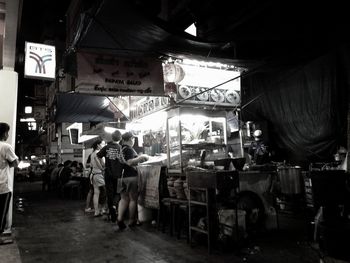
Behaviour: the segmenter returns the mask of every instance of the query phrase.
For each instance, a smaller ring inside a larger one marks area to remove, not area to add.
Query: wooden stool
[[[183,219],[187,220],[187,216],[183,217],[180,216],[183,211],[188,215],[188,200],[177,199],[175,198],[163,198],[160,203],[160,208],[158,214],[158,230],[162,223],[162,232],[165,232],[165,227],[167,222],[169,222],[169,233],[172,237],[176,232],[177,238],[181,238],[181,231],[184,225]],[[168,211],[164,210],[167,208]],[[187,237],[188,240],[188,234]]]

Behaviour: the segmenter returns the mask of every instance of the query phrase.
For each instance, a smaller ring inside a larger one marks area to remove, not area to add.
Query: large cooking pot
[[[295,167],[279,167],[278,170],[278,176],[280,183],[281,189],[281,193],[286,194],[299,194],[303,191],[300,190],[302,189],[301,182],[301,168],[297,166],[293,166]]]

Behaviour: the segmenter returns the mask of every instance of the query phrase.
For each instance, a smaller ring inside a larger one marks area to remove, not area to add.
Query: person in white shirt
[[[91,154],[91,158],[90,165],[92,169],[91,174],[91,179],[93,187],[93,193],[94,215],[95,217],[100,216],[105,212],[106,208],[106,198],[105,181],[103,173],[104,165],[103,160],[97,157],[96,154],[99,152],[103,145],[103,143],[101,140],[97,140],[92,144],[93,151]]]
[[[8,186],[8,179],[11,174],[10,168],[18,166],[18,158],[15,153],[11,145],[5,142],[9,136],[10,126],[6,123],[0,122],[0,218],[0,234],[3,234],[6,224],[6,219],[12,194]]]

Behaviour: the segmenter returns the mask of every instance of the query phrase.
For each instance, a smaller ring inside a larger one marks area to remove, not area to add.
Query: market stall
[[[240,119],[240,105],[241,99],[240,76],[243,69],[236,67],[233,63],[229,64],[194,60],[183,58],[172,58],[162,61],[152,58],[120,58],[112,55],[100,54],[78,53],[77,59],[79,70],[79,74],[75,84],[75,93],[104,96],[105,100],[99,100],[104,110],[111,113],[107,116],[114,118],[117,125],[113,127],[125,131],[133,131],[137,138],[137,152],[147,154],[152,158],[138,167],[141,192],[140,202],[146,209],[159,209],[162,199],[168,197],[184,201],[188,200],[188,192],[186,172],[190,169],[214,172],[221,170],[241,170],[246,159]],[[265,206],[260,212],[271,211],[271,207],[265,197],[268,187],[261,192],[257,190],[265,180],[265,176],[259,176],[259,180],[255,181],[251,187],[247,187],[244,178],[240,186],[246,192],[254,193]],[[108,128],[100,123],[90,130],[83,130],[83,134],[92,135],[97,126]],[[164,72],[164,76],[159,77],[160,72]],[[243,177],[248,179],[248,174]],[[227,197],[231,197],[229,191]]]

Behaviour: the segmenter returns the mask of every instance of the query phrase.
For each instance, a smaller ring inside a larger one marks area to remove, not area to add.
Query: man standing
[[[10,175],[10,171],[11,167],[18,167],[18,158],[15,153],[11,145],[5,142],[8,139],[9,135],[10,126],[6,123],[1,122],[0,125],[0,234],[3,234],[6,224],[6,220],[10,202],[12,194],[8,186],[8,179]],[[5,240],[0,240],[0,244],[6,244]]]
[[[121,139],[121,134],[119,130],[116,130],[112,135],[112,141],[107,143],[107,145],[102,148],[96,155],[99,158],[105,158],[105,182],[107,198],[107,203],[111,220],[112,222],[116,222],[116,205],[114,204],[114,200],[117,190],[118,178],[122,178],[121,177],[123,170],[123,166],[125,163],[122,152],[122,148],[119,142]]]
[[[268,163],[270,160],[270,153],[268,149],[268,147],[265,143],[262,138],[262,134],[263,135],[261,130],[255,130],[253,135],[255,140],[256,141],[252,142],[248,150],[248,153],[250,157],[252,165],[253,164],[258,165],[262,165]]]

